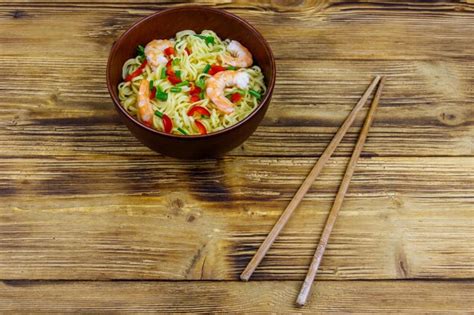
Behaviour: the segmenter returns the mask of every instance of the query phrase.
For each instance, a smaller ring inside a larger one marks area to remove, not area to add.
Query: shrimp
[[[234,110],[234,104],[230,100],[225,97],[224,90],[226,87],[235,86],[242,89],[247,89],[250,79],[248,73],[239,71],[228,70],[219,72],[207,80],[206,94],[221,112],[228,114],[232,113]]]
[[[248,67],[252,65],[253,61],[252,55],[249,50],[238,41],[233,40],[228,44],[227,49],[231,54],[231,56],[226,56],[222,57],[223,64],[225,65],[237,67]]]
[[[150,93],[149,80],[143,79],[140,84],[138,95],[137,108],[138,106],[138,116],[139,120],[149,127],[153,126],[152,125],[153,115],[154,114],[152,106],[150,102]]]
[[[168,62],[168,58],[165,56],[164,51],[166,48],[173,47],[174,43],[169,40],[153,40],[146,45],[145,49],[145,53],[147,61],[151,66],[154,71],[160,64],[164,65]]]

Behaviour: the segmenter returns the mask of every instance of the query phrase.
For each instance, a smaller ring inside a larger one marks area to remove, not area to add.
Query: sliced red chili
[[[166,74],[169,75],[173,75],[174,73],[173,69],[172,68],[171,64],[167,64],[166,70]]]
[[[152,121],[151,120],[149,121],[142,121],[143,124],[148,127],[152,128]]]
[[[172,73],[168,75],[168,80],[171,84],[175,85],[181,82],[181,79],[178,78],[174,72],[172,72]]]
[[[155,99],[156,95],[156,88],[154,87],[151,91],[150,95],[150,99]]]
[[[191,50],[187,48],[185,48],[185,50],[189,56],[191,54]]]
[[[209,111],[205,108],[201,106],[193,106],[192,108],[188,110],[187,114],[188,116],[192,116],[196,113],[200,114],[201,115],[210,117],[209,116],[211,115]]]
[[[134,78],[142,73],[147,64],[147,60],[145,60],[134,72],[130,74],[126,77],[125,81],[130,81]]]
[[[231,96],[231,100],[233,103],[237,103],[238,102],[242,99],[242,95],[239,93],[233,93]]]
[[[197,127],[201,135],[203,135],[207,134],[207,132],[206,128],[200,121],[196,120],[195,119],[195,124]]]
[[[165,55],[169,56],[174,54],[175,52],[173,47],[169,47],[167,48],[163,51]]]
[[[173,125],[171,119],[165,114],[162,115],[162,120],[164,132],[169,133],[170,133],[173,127]]]
[[[190,98],[190,102],[193,103],[198,102],[200,99],[199,94],[193,94],[195,95],[191,95]]]
[[[227,70],[225,69],[227,68],[217,65],[212,65],[210,71],[209,69],[208,74],[213,75],[219,72]]]
[[[200,94],[199,93],[201,92],[201,88],[197,87],[194,83],[191,83],[190,86],[190,92],[189,90],[190,95]]]

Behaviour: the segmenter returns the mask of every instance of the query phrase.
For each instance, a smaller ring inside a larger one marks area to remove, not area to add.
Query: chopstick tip
[[[243,273],[240,275],[240,280],[246,282],[248,282],[250,277],[250,276]]]

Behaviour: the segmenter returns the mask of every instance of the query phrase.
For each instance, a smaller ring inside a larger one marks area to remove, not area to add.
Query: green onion
[[[254,90],[251,89],[247,92],[253,96],[254,96],[258,99],[262,98],[261,97],[261,94],[258,92]]]
[[[196,86],[198,86],[201,90],[205,88],[206,86],[206,81],[205,83],[204,78],[200,78],[196,80]]]
[[[163,101],[166,101],[168,98],[168,94],[164,92],[159,89],[156,93],[156,99]]]
[[[154,86],[154,84],[153,80],[150,80],[149,85],[150,90],[153,90]]]
[[[208,64],[204,67],[203,71],[204,73],[208,73],[208,72],[211,68],[211,66],[212,65]]]
[[[199,38],[204,40],[206,43],[207,44],[214,44],[215,42],[215,38],[212,36],[208,36],[197,34],[195,35],[193,35]]]
[[[229,66],[228,68],[227,66],[227,70],[236,70],[237,68],[233,66]]]
[[[201,91],[199,95],[200,99],[204,99],[205,95],[204,91]]]
[[[181,78],[181,71],[180,70],[176,70],[175,73],[176,77]]]
[[[201,119],[207,118],[207,116],[203,115],[201,115]]]
[[[236,92],[243,96],[247,93],[243,90],[241,89],[240,89],[236,89]]]
[[[205,40],[206,44],[214,44],[215,42],[215,41],[214,37],[210,36],[206,37]]]
[[[161,70],[160,79],[165,79],[166,77],[166,69],[163,67]]]
[[[184,135],[188,135],[188,133],[180,127],[178,127],[177,130],[179,131]]]
[[[184,81],[177,84],[176,83],[176,87],[183,87],[188,85],[190,83],[186,80]]]
[[[179,87],[174,87],[170,88],[170,91],[174,93],[177,93],[182,91],[183,90]]]
[[[176,58],[172,60],[172,65],[175,66],[179,65],[180,62],[180,58]]]
[[[206,84],[205,83],[205,79],[202,77],[200,78],[196,81],[196,86],[197,86],[202,89],[204,89]]]
[[[159,112],[161,111],[156,110],[154,114],[160,118],[164,117],[163,116],[163,113]]]
[[[137,55],[143,57],[145,56],[145,50],[143,46],[142,45],[138,45],[137,48]]]

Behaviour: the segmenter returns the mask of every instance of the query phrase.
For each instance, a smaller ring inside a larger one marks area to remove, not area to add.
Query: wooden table
[[[129,133],[115,112],[105,86],[105,65],[112,42],[137,19],[171,5],[147,1],[106,0],[66,2],[5,1],[0,4],[0,145],[0,311],[163,312],[258,312],[419,312],[462,313],[474,310],[474,1],[263,1],[259,4],[241,1],[217,5],[247,19],[268,38],[277,59],[278,77],[272,104],[261,126],[247,142],[224,157],[199,161],[182,161],[158,155],[144,147]],[[294,300],[313,253],[365,114],[363,111],[249,284],[237,281],[239,275],[337,129],[375,74],[387,75],[387,82],[378,113],[325,255],[309,304],[303,309],[294,308]]]

